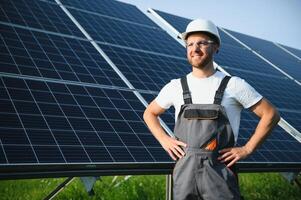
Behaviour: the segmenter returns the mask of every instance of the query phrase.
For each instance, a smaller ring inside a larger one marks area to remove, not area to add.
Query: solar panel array
[[[282,117],[287,121],[296,129],[301,133],[301,87],[294,81],[289,78],[253,53],[223,31],[225,29],[220,29],[219,32],[221,37],[222,45],[220,51],[215,57],[216,62],[232,75],[244,78],[264,96],[272,102],[279,110]],[[273,133],[261,147],[255,153],[245,160],[240,162],[242,164],[250,162],[254,164],[263,162],[270,163],[299,163],[300,166],[301,158],[300,154],[301,144],[278,126]],[[271,52],[272,56],[269,58],[272,63],[274,60],[274,53],[278,56],[282,55],[283,63],[277,62],[281,59],[276,59],[275,64],[281,68],[282,64],[284,69],[287,60],[289,65],[294,59],[295,63],[291,67],[291,71],[296,71],[301,72],[300,67],[300,63],[292,56],[270,42],[255,38],[247,35],[243,35],[258,46],[266,49],[265,53]],[[252,133],[258,121],[255,116],[248,112],[243,112],[238,141],[238,145],[244,145]],[[187,25],[191,20],[156,10],[154,10],[157,14],[179,32],[184,32]],[[227,30],[239,39],[242,34]]]
[[[185,49],[157,25],[134,6],[116,1],[106,0],[89,1],[71,0],[55,1],[34,0],[29,2],[24,0],[1,1],[0,18],[1,33],[0,72],[0,178],[56,176],[98,174],[143,173],[161,173],[170,171],[173,163],[167,154],[151,134],[142,120],[142,116],[145,106],[143,98],[149,103],[170,79],[181,77],[190,71],[190,67],[186,60]],[[270,80],[283,82],[283,90],[290,91],[288,96],[265,82],[261,82],[263,92],[267,91],[272,99],[277,95],[282,95],[281,101],[277,101],[277,106],[287,113],[291,123],[299,124],[300,117],[292,117],[292,111],[300,108],[300,101],[293,102],[291,98],[295,89],[294,98],[298,89],[280,73],[264,63],[231,39],[224,33],[225,51],[234,51],[230,57],[220,53],[220,57],[226,68],[241,75],[245,73],[248,81],[249,68],[244,68],[252,59],[252,67],[264,66]],[[245,162],[247,163],[300,163],[300,143],[288,135],[278,127],[275,132],[264,146]],[[248,114],[242,124],[242,130],[248,131],[239,138],[239,144],[244,144],[254,126],[255,119]],[[161,118],[172,131],[174,124],[174,110],[165,113]],[[246,54],[249,58],[233,65],[235,58]],[[62,10],[61,5],[75,18],[77,24]],[[92,37],[92,42],[81,31],[79,25]],[[96,48],[95,44],[108,56],[107,58]],[[289,164],[286,168],[295,168]]]
[[[162,167],[167,162],[169,170],[172,162],[168,155],[150,133],[142,120],[142,115],[145,107],[135,94],[133,89],[126,84],[77,27],[55,2],[37,0],[30,2],[19,0],[13,1],[1,2],[1,88],[0,99],[1,103],[0,142],[0,161],[1,177],[5,178],[31,175],[38,173],[42,176],[49,176],[51,172],[57,175],[72,171],[72,166],[77,165],[79,170],[93,169],[99,171],[106,171],[116,168],[120,170],[127,170],[134,168],[136,172],[145,170],[156,171],[156,163]],[[166,54],[169,50],[174,53],[184,51],[178,44],[134,6],[114,1],[106,1],[96,2],[99,7],[95,12],[95,2],[66,1],[67,8],[98,44],[108,55],[133,85],[148,92],[139,91],[144,95],[153,97],[154,93],[171,78],[173,74],[160,78],[165,71],[160,69],[163,65],[167,66],[178,61],[185,62],[182,58]],[[158,37],[140,38],[139,34],[148,32]],[[167,124],[172,128],[174,119],[172,116]],[[160,46],[170,44],[170,49],[165,49]],[[167,44],[158,43],[163,39]],[[154,164],[150,168],[149,163]],[[45,166],[48,172],[44,172]]]
[[[238,39],[266,58],[285,72],[287,73],[296,79],[296,80],[301,81],[301,60],[300,60],[288,53],[282,49],[277,47],[274,43],[269,41],[253,37],[241,33],[233,32],[235,31],[226,30]],[[293,50],[292,47],[291,50]]]

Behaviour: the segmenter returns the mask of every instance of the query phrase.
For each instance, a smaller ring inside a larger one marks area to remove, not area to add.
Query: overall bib
[[[186,155],[178,160],[174,168],[173,175],[174,186],[173,193],[175,200],[191,200],[195,199],[214,200],[232,200],[240,199],[240,194],[237,181],[233,172],[222,163],[217,160],[219,150],[225,148],[234,146],[234,135],[224,108],[221,104],[224,92],[230,77],[226,76],[222,81],[218,89],[215,94],[214,104],[192,104],[191,96],[189,91],[186,76],[181,79],[183,93],[184,103],[181,107],[174,130],[175,136],[181,141],[185,142],[187,146],[184,150]]]

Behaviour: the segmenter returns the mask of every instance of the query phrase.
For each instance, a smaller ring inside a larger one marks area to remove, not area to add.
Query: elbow
[[[151,115],[151,112],[149,106],[145,109],[145,110],[143,114],[143,119],[145,123],[146,121],[146,124]]]
[[[147,120],[148,112],[149,112],[147,108],[146,108],[143,114],[143,120],[146,121]]]
[[[274,124],[277,124],[280,120],[280,115],[277,109],[275,108],[274,108],[272,113],[272,117],[271,117]]]

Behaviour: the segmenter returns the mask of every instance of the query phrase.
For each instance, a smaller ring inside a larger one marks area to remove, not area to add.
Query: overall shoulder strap
[[[219,105],[221,104],[224,93],[224,92],[229,81],[231,77],[229,76],[225,76],[221,82],[219,87],[215,94],[214,100],[214,104],[219,104]]]
[[[181,78],[181,84],[183,92],[183,97],[185,105],[186,104],[192,104],[192,101],[191,96],[187,82],[187,77],[185,76]]]

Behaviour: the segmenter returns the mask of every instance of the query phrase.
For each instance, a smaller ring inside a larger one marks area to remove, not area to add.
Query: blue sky
[[[250,35],[296,48],[301,49],[301,0],[254,0],[250,1],[238,0],[181,0],[120,0],[137,6],[141,10],[145,12],[149,7],[188,18],[194,19],[199,17],[212,20],[216,25],[235,31]]]

